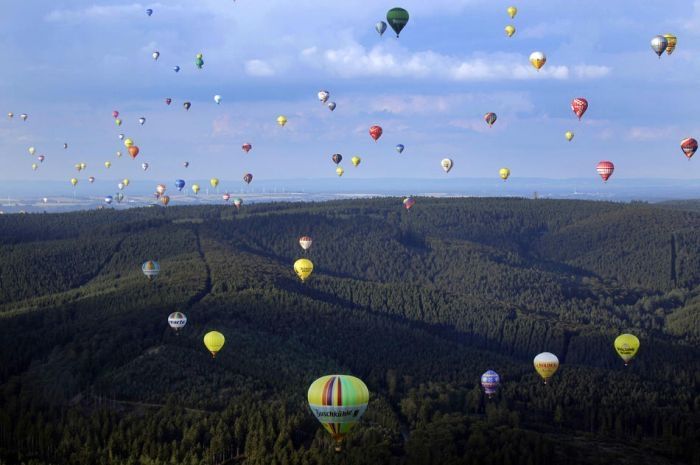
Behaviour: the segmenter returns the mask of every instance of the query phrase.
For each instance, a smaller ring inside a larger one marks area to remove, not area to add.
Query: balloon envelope
[[[640,344],[639,339],[635,336],[631,334],[622,334],[615,339],[614,343],[614,347],[618,354],[623,360],[626,367],[629,362],[636,354],[639,348]]]
[[[501,168],[499,171],[499,175],[504,181],[508,179],[510,175],[510,170],[507,168]]]
[[[203,341],[205,346],[209,351],[214,358],[221,349],[225,343],[225,339],[224,335],[217,331],[211,331],[204,335]]]
[[[696,152],[698,148],[698,143],[696,139],[692,138],[687,138],[681,141],[681,148],[686,157],[690,160]]]
[[[556,355],[548,352],[544,352],[539,354],[534,358],[533,362],[535,369],[538,373],[544,380],[546,385],[547,380],[553,376],[558,369],[559,365],[559,361]]]
[[[387,28],[387,24],[383,21],[378,21],[375,26],[375,30],[379,33],[380,36],[382,36],[384,32],[385,32]]]
[[[400,33],[406,25],[409,19],[409,15],[408,11],[402,8],[397,7],[390,9],[387,13],[387,23],[389,24],[396,34],[397,39]]]
[[[666,50],[668,46],[668,41],[665,37],[661,35],[656,35],[658,36],[653,37],[650,43],[652,50],[658,55],[659,59]]]
[[[303,258],[299,259],[295,262],[293,267],[295,272],[301,281],[305,282],[313,272],[313,263],[307,259]]]
[[[453,161],[451,159],[447,158],[446,158],[441,161],[441,165],[444,171],[447,173],[451,170],[453,165]]]
[[[160,267],[158,263],[152,260],[148,260],[142,264],[142,271],[146,277],[150,280],[155,279],[158,275],[160,271]]]
[[[481,384],[486,395],[490,396],[496,393],[498,388],[500,384],[500,376],[496,372],[492,370],[487,370],[481,377]]]
[[[383,133],[383,129],[379,126],[375,125],[370,127],[369,132],[370,135],[375,142],[381,137]]]
[[[600,161],[596,167],[597,172],[605,182],[611,177],[613,173],[615,168],[613,163],[609,161]]]
[[[182,330],[185,326],[187,322],[187,318],[186,315],[180,312],[172,312],[168,317],[168,323],[170,327],[176,331]]]
[[[580,120],[586,111],[588,107],[588,103],[586,99],[581,97],[573,99],[571,103],[571,108],[572,110],[578,118]]]
[[[532,65],[535,69],[539,71],[544,65],[546,63],[547,59],[544,53],[537,51],[535,52],[534,52],[530,55],[529,60]]]
[[[311,237],[307,236],[304,236],[300,237],[299,242],[300,245],[304,251],[308,250],[311,246],[313,241]]]

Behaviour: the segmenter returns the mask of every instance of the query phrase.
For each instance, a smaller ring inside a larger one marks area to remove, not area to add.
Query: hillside
[[[700,213],[664,206],[556,200],[419,198],[413,210],[404,211],[398,198],[312,203],[261,204],[243,207],[205,206],[0,216],[0,357],[0,463],[143,464],[523,464],[555,463],[700,464]],[[370,407],[340,455],[333,452],[332,440],[308,411],[305,392],[314,379],[328,373],[350,373],[363,379],[371,392]],[[633,332],[643,343],[639,354],[626,369],[611,345],[620,332]],[[532,369],[532,357],[543,350],[557,354],[563,365],[547,386]],[[484,397],[478,377],[489,368],[501,373],[503,387],[492,400]],[[227,336],[226,346],[214,360],[202,345],[202,335],[214,328]],[[305,255],[315,263],[314,275],[302,285],[293,273],[292,262]],[[173,311],[183,311],[190,319],[179,337],[168,327],[166,318]],[[157,259],[163,269],[155,282],[148,282],[139,266],[146,259]],[[297,244],[300,235],[312,235],[314,244],[306,255]]]

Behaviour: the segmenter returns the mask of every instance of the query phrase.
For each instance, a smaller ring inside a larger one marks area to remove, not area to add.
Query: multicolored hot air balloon
[[[369,400],[369,392],[366,385],[358,378],[347,375],[328,375],[315,380],[309,388],[307,396],[310,408],[315,417],[332,436],[336,442],[335,450],[340,451],[345,437],[360,420],[367,408]]]
[[[530,55],[529,60],[533,67],[538,71],[544,66],[547,60],[546,56],[543,52],[535,51]]]
[[[403,205],[406,210],[410,210],[415,204],[416,202],[414,198],[410,196],[409,196],[403,199]]]
[[[639,339],[635,336],[631,334],[622,334],[615,339],[614,343],[614,347],[618,354],[623,360],[626,367],[636,354],[640,345]]]
[[[505,181],[509,178],[511,171],[510,173],[510,169],[506,168],[501,168],[499,171],[499,175],[503,181]]]
[[[342,155],[338,153],[332,155],[332,160],[337,166],[342,160]]]
[[[652,39],[650,43],[652,49],[657,55],[660,59],[662,54],[667,50],[668,44],[668,40],[664,36],[660,35],[655,35]]]
[[[400,33],[409,21],[409,15],[408,11],[402,8],[397,7],[390,9],[387,13],[387,23],[389,24],[396,34],[397,39]]]
[[[164,207],[168,205],[170,201],[170,197],[167,195],[162,195],[160,198],[160,201]]]
[[[235,206],[237,210],[239,210],[243,202],[242,199],[238,198],[234,198],[232,202],[234,206]]]
[[[313,264],[309,259],[303,258],[295,261],[293,268],[296,274],[302,282],[305,282],[313,272]]]
[[[222,195],[222,200],[223,198],[224,202],[228,202],[229,201],[231,197],[230,193],[227,192]]]
[[[497,115],[495,114],[496,113],[490,112],[486,114],[485,113],[484,118],[485,122],[491,127],[496,121],[497,119]]]
[[[453,161],[451,159],[447,158],[446,158],[441,161],[442,170],[443,169],[447,174],[451,170],[453,165]]]
[[[559,361],[556,355],[548,352],[544,352],[539,354],[535,357],[533,362],[535,369],[539,375],[543,378],[545,384],[547,384],[547,380],[553,376],[559,367]]]
[[[158,275],[160,271],[160,267],[158,263],[152,260],[148,260],[142,264],[142,271],[145,276],[150,280],[154,280]]]
[[[252,149],[252,145],[249,143],[244,143],[241,147],[243,151],[247,153]]]
[[[168,323],[171,328],[178,334],[185,326],[187,322],[187,319],[186,315],[180,312],[172,312],[168,317]]]
[[[605,182],[611,177],[613,173],[615,168],[613,163],[609,161],[602,161],[597,164],[596,169],[597,172]]]
[[[204,336],[203,340],[204,344],[207,349],[212,355],[213,359],[225,344],[225,338],[223,334],[217,331],[210,331]]]
[[[369,132],[370,135],[375,142],[381,137],[383,133],[383,129],[379,126],[378,125],[374,125],[370,127]]]
[[[167,188],[164,184],[158,184],[156,187],[156,191],[158,195],[162,195],[166,192]]]
[[[698,149],[698,143],[696,139],[692,138],[687,138],[681,141],[681,149],[689,161]]]
[[[321,103],[325,103],[329,98],[330,94],[327,90],[322,90],[318,92],[317,95],[318,98]]]
[[[246,173],[248,174],[244,175],[243,179],[246,184],[250,184],[251,183],[253,179],[253,175],[250,173]]]
[[[572,110],[578,118],[580,120],[586,111],[587,111],[588,105],[587,99],[580,97],[573,99],[571,103],[571,108]]]
[[[499,387],[500,383],[500,377],[494,370],[489,370],[481,375],[481,384],[483,388],[485,393],[489,398],[496,393]]]
[[[303,250],[306,251],[310,248],[313,242],[312,238],[308,236],[303,236],[299,238],[299,243]]]
[[[675,35],[671,34],[664,34],[664,36],[667,40],[668,44],[666,50],[667,55],[671,55],[675,49],[677,44],[677,38]]]

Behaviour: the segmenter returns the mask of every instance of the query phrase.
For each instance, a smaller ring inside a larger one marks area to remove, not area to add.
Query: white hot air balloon
[[[447,158],[446,158],[441,161],[441,165],[444,171],[447,173],[451,170],[453,165],[453,161],[451,159]]]

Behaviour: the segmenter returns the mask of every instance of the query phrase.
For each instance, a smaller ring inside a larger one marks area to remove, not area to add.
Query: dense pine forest
[[[660,205],[553,200],[420,198],[410,211],[403,209],[399,198],[322,202],[261,204],[236,209],[230,206],[173,207],[0,216],[0,464],[413,465],[566,464],[700,464],[700,208],[691,202]],[[361,377],[370,390],[369,408],[339,454],[334,451],[332,439],[308,410],[306,391],[315,378],[337,372]],[[627,368],[612,347],[614,338],[625,331],[640,337],[640,352]],[[562,366],[546,386],[533,369],[532,358],[544,350],[557,354]],[[480,375],[490,368],[502,375],[501,390],[489,400],[479,384]],[[227,343],[214,360],[202,344],[203,335],[213,329],[225,334]],[[303,255],[314,262],[314,273],[302,284],[291,267]],[[189,321],[179,336],[166,324],[169,313],[184,312]],[[141,262],[157,259],[162,271],[154,282],[141,273]],[[313,247],[305,253],[296,241],[304,234],[313,237]]]

